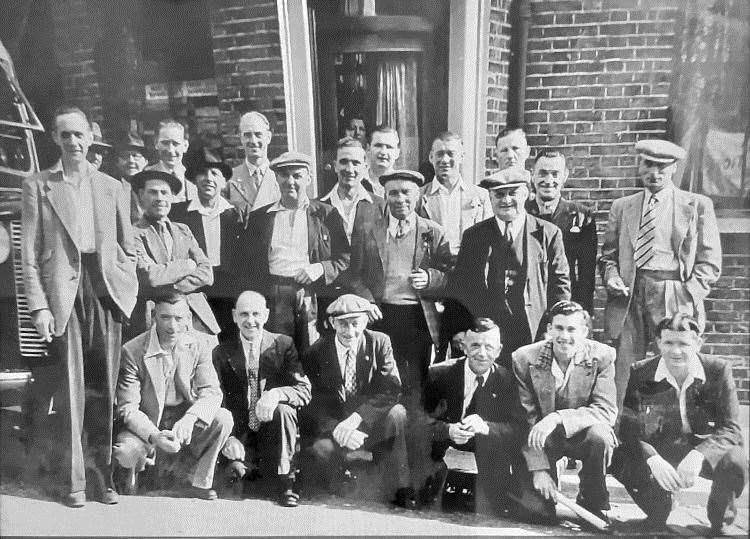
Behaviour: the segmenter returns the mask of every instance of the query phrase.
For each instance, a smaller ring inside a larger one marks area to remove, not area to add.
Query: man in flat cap
[[[352,253],[351,266],[344,279],[344,285],[354,293],[375,303],[370,319],[378,322],[374,327],[388,335],[393,343],[394,353],[405,387],[409,391],[421,389],[430,363],[431,347],[438,342],[439,321],[434,301],[442,293],[445,273],[451,264],[450,249],[442,228],[435,222],[417,215],[416,208],[424,178],[418,171],[398,170],[390,174],[381,176],[380,181],[386,191],[387,207],[385,214],[365,216],[355,224],[352,239]]]
[[[170,173],[146,169],[132,178],[133,188],[137,190],[145,213],[135,227],[136,250],[138,255],[137,272],[140,285],[139,300],[127,335],[132,338],[148,330],[146,304],[149,299],[170,292],[178,292],[185,295],[192,314],[192,327],[196,330],[211,336],[211,341],[217,343],[216,337],[220,329],[204,294],[200,289],[213,284],[213,273],[211,264],[187,225],[171,221],[168,216],[173,202],[173,196],[181,190],[181,181]]]
[[[494,216],[468,229],[464,234],[449,289],[449,296],[463,307],[466,327],[470,327],[473,319],[485,316],[495,321],[501,330],[504,345],[499,363],[510,369],[510,356],[518,347],[531,343],[538,335],[542,318],[548,306],[570,297],[570,281],[568,264],[563,245],[562,234],[556,226],[528,214],[525,209],[525,203],[530,193],[523,169],[509,168],[496,173],[481,182],[480,186],[489,190]]]
[[[311,181],[312,158],[297,152],[287,152],[272,161],[270,167],[275,175],[282,196],[278,201],[258,208],[248,215],[245,229],[239,240],[243,250],[240,255],[241,267],[247,268],[245,288],[259,292],[268,300],[270,312],[268,327],[270,331],[292,336],[299,351],[303,350],[316,340],[318,331],[317,318],[319,297],[328,302],[332,292],[332,284],[349,265],[349,245],[342,220],[338,212],[329,204],[308,198],[307,189]]]
[[[96,122],[91,122],[91,126],[93,138],[93,142],[89,148],[87,155],[87,160],[93,165],[96,170],[100,170],[105,157],[111,149],[112,145],[104,141],[102,131],[100,125]]]
[[[132,189],[131,181],[132,177],[138,173],[144,170],[147,164],[146,153],[146,148],[143,140],[137,132],[129,132],[123,139],[116,144],[115,148],[116,156],[115,167],[117,172],[117,176],[122,184],[123,190],[130,201],[130,217],[133,224],[140,220],[143,213],[136,191]]]
[[[638,175],[644,187],[640,192],[615,200],[611,208],[600,261],[600,267],[608,295],[605,311],[606,328],[609,336],[617,345],[616,381],[618,396],[618,408],[621,409],[632,363],[645,357],[648,346],[654,341],[656,324],[664,318],[680,312],[696,317],[702,330],[705,323],[704,299],[720,275],[722,258],[719,231],[711,200],[704,196],[677,189],[671,182],[677,167],[677,162],[685,157],[685,151],[680,147],[663,139],[640,140],[634,147],[638,157]]]
[[[263,206],[277,202],[281,196],[274,172],[270,167],[267,153],[272,137],[272,133],[269,122],[265,115],[255,111],[251,111],[242,115],[239,125],[240,138],[245,152],[245,158],[243,163],[233,169],[231,179],[228,178],[225,196],[236,209],[243,215]]]
[[[327,333],[307,350],[303,356],[303,365],[312,385],[312,399],[305,411],[312,423],[314,438],[310,451],[317,466],[311,467],[310,471],[317,470],[330,488],[336,488],[343,477],[347,453],[364,449],[390,458],[390,465],[384,468],[395,473],[397,486],[395,503],[406,508],[416,507],[408,463],[405,432],[407,416],[404,406],[398,403],[401,386],[398,368],[394,359],[389,336],[366,328],[373,307],[370,301],[352,294],[343,294],[328,306],[327,313],[334,333]]]
[[[198,196],[195,185],[186,178],[186,168],[183,163],[183,157],[188,148],[187,136],[184,125],[173,119],[166,119],[159,122],[155,146],[159,161],[155,164],[147,167],[147,170],[154,170],[164,172],[172,175],[179,180],[181,188],[174,196],[173,202],[182,202],[188,200],[192,200]]]

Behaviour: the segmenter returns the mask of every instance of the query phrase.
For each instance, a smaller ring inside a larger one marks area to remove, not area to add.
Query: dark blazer
[[[276,388],[283,396],[280,402],[299,409],[309,403],[311,396],[311,383],[304,373],[293,340],[288,336],[264,331],[261,340],[259,359],[259,384],[261,391]],[[218,375],[224,397],[222,406],[231,411],[234,421],[234,429],[232,435],[242,440],[248,431],[248,381],[244,353],[241,342],[237,338],[216,347],[213,351],[213,362]]]
[[[529,199],[526,204],[527,213],[554,224],[562,231],[564,247],[570,270],[571,290],[572,299],[582,305],[589,313],[593,315],[593,299],[597,261],[597,253],[598,245],[596,223],[594,216],[590,209],[583,205],[576,202],[560,199],[554,212],[550,215],[541,216],[536,199]]]
[[[674,460],[673,452],[682,441],[682,424],[675,390],[665,379],[657,383],[654,378],[661,356],[633,363],[624,403],[619,432],[624,448],[636,456],[640,454],[645,459],[658,453],[667,460]],[[721,359],[698,355],[707,377],[705,382],[696,379],[686,392],[686,411],[692,434],[686,435],[689,446],[699,451],[714,468],[728,450],[735,446],[743,446],[741,429],[739,423],[739,405],[733,378],[731,363]],[[677,458],[683,458],[685,451]]]
[[[489,426],[489,436],[502,439],[503,444],[513,443],[520,445],[520,436],[525,430],[525,416],[519,400],[514,378],[511,372],[495,363],[488,372],[483,391],[477,401],[476,412]],[[463,409],[464,371],[465,358],[443,362],[430,367],[424,398],[425,411],[431,415],[443,400],[445,404],[445,412],[435,417],[437,424],[434,440],[439,441],[448,440],[448,427],[450,423],[461,422]]]
[[[355,394],[346,401],[342,400],[340,389],[344,386],[336,349],[334,333],[327,334],[311,345],[303,356],[303,366],[312,384],[312,399],[306,411],[316,424],[316,432],[318,436],[330,434],[337,424],[356,411],[362,417],[364,425],[371,426],[380,415],[378,411],[397,404],[401,388],[401,382],[397,366],[395,362],[389,337],[383,333],[369,330],[365,330],[357,358],[357,389]]]
[[[310,263],[323,263],[324,275],[311,286],[317,294],[325,294],[328,288],[349,265],[350,248],[340,215],[328,204],[315,200],[310,200],[307,209],[308,239],[308,252]],[[268,257],[276,212],[268,212],[274,204],[269,204],[251,212],[248,216],[245,230],[240,235],[239,241],[242,249],[240,256],[240,265],[243,269],[246,287],[266,295],[271,285]]]
[[[560,229],[552,224],[527,214],[523,235],[524,269],[527,277],[524,289],[525,308],[531,337],[536,336],[540,321],[547,308],[558,301],[570,298],[570,280],[568,263],[566,258]],[[464,233],[454,272],[450,275],[449,296],[463,305],[473,317],[489,317],[497,321],[499,305],[491,300],[487,283],[491,278],[486,275],[491,249],[500,249],[501,234],[496,219],[493,217],[471,227]]]

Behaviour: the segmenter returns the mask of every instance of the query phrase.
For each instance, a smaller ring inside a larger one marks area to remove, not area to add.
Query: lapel
[[[111,188],[104,184],[101,185],[92,183],[92,198],[94,214],[95,240],[95,244],[100,255],[102,242],[104,235],[103,225],[109,221],[112,217],[111,212],[116,206],[113,200],[114,194]]]
[[[356,366],[357,386],[357,390],[370,381],[370,380],[373,369],[373,347],[371,339],[369,335],[365,334],[361,345],[358,350]]]
[[[436,194],[432,193],[432,181],[426,187],[422,199],[423,205],[425,209],[425,213],[428,218],[441,223],[441,216],[439,200]]]
[[[162,365],[161,356],[157,355],[146,357],[144,357],[144,364],[153,385],[158,406],[159,411],[163,410],[164,406],[165,388],[165,382]],[[145,341],[144,347],[147,349],[150,338]]]
[[[262,213],[261,220],[260,234],[262,239],[262,244],[263,248],[260,254],[267,259],[272,239],[275,222],[275,218],[278,212],[269,212],[264,210]],[[268,263],[266,259],[265,266],[267,272]]]
[[[533,361],[529,362],[529,370],[532,384],[535,390],[539,404],[540,410],[540,418],[545,416],[555,410],[555,381],[551,371],[551,363],[546,361],[542,361],[540,357],[545,349],[543,346],[537,353],[537,357]]]
[[[163,263],[170,260],[164,244],[152,225],[144,217],[140,223],[145,226],[141,235],[144,246],[156,263]]]
[[[313,258],[310,254],[318,252],[318,242],[321,232],[321,222],[317,213],[317,208],[313,205],[313,201],[311,200],[306,210],[308,241],[308,256],[310,256],[310,262],[313,263]]]
[[[256,208],[260,202],[260,205],[264,205],[275,200],[275,196],[274,185],[277,183],[273,172],[269,169],[264,176],[260,184],[259,185],[255,200]]]
[[[522,263],[524,272],[528,274],[527,268],[529,268],[532,263],[536,264],[537,262],[541,263],[544,259],[544,254],[542,251],[544,244],[544,229],[539,224],[534,217],[528,214],[526,216],[523,250],[522,253]]]
[[[228,355],[227,360],[229,365],[242,382],[244,388],[247,388],[247,376],[244,352],[240,338],[238,337],[232,349],[232,353]]]
[[[465,367],[466,357],[457,361],[449,375],[448,386],[449,393],[448,396],[448,405],[447,420],[456,422],[462,420],[464,395],[465,375]]]
[[[193,349],[197,344],[194,337],[188,335],[178,342],[174,349],[173,356],[176,356],[175,389],[182,392],[183,396],[189,401],[192,401],[191,392],[191,380],[193,372]]]
[[[675,252],[679,253],[683,242],[689,229],[691,222],[696,218],[696,211],[692,203],[692,199],[679,189],[674,188],[673,197],[673,225],[672,246]]]
[[[380,260],[381,267],[385,270],[385,263],[384,265],[386,243],[388,231],[387,226],[388,226],[387,213],[385,215],[381,215],[372,228],[372,231]]]
[[[558,202],[557,206],[551,216],[551,222],[555,223],[560,223],[561,218],[568,212],[568,204],[564,199],[560,198]],[[563,232],[567,232],[567,230],[563,230]]]
[[[49,173],[43,187],[50,204],[55,211],[76,247],[80,250],[80,232],[77,211],[77,203],[70,187],[62,178],[62,172]]]
[[[275,343],[274,340],[267,331],[263,330],[259,354],[259,377],[260,391],[262,392],[266,385],[268,377],[276,371],[276,366],[274,362],[276,356],[269,352]]]
[[[243,160],[240,171],[240,174],[235,178],[230,179],[231,184],[232,184],[238,193],[246,202],[250,203],[247,192],[245,186],[245,182],[248,181],[251,175],[247,166],[247,163]]]
[[[186,219],[188,222],[188,226],[194,233],[195,238],[204,253],[207,252],[205,233],[202,216],[198,211],[188,211]],[[220,227],[221,230],[224,227]]]
[[[343,376],[338,361],[338,357],[335,342],[335,333],[328,341],[323,356],[323,364],[321,369],[321,373],[324,379],[330,381],[330,387],[335,390],[343,387]],[[341,397],[341,391],[336,391],[340,399]]]
[[[644,191],[642,191],[628,200],[626,206],[623,211],[623,219],[627,228],[629,237],[633,248],[635,248],[638,232],[640,225],[641,209],[642,211],[644,196]]]

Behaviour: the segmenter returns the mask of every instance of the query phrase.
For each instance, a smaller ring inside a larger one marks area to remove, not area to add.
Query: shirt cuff
[[[306,266],[305,270],[312,281],[317,281],[324,273],[324,267],[322,263],[314,263]]]

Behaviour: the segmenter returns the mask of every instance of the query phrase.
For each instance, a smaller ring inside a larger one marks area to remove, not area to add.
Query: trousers
[[[275,473],[279,475],[287,475],[295,472],[293,462],[295,457],[297,436],[299,428],[296,408],[283,403],[279,403],[270,422],[262,423],[258,432],[249,431],[244,442],[246,450],[246,464],[255,465],[251,460],[258,460],[260,467],[263,471]]]

